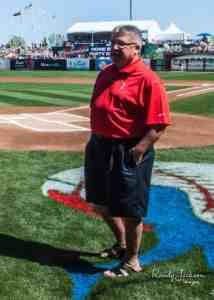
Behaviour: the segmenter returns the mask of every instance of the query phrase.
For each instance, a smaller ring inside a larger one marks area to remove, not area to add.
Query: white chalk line
[[[178,96],[176,97],[181,97],[190,95],[193,96],[196,94],[196,95],[202,93],[204,93],[210,91],[214,91],[214,87],[209,87],[211,88],[201,89],[194,91],[190,92],[192,91],[185,93],[176,95]]]
[[[30,117],[35,119],[37,118],[44,121],[58,122],[54,120],[46,119],[45,117],[50,115],[51,114],[45,113],[31,113],[33,114],[28,113],[24,113],[19,115],[18,114],[14,115],[15,114],[1,115],[0,116],[0,120],[7,121],[15,119],[21,119],[19,120],[25,119]],[[59,113],[57,112],[53,114],[51,116],[55,115],[57,116],[61,116],[63,120],[63,117],[69,117],[69,119],[73,122],[88,122],[90,118],[79,115],[72,114],[66,113]]]
[[[201,89],[202,86],[193,86],[195,87],[190,87],[179,89],[168,91],[167,94],[169,94],[183,92],[188,91],[186,92],[191,91],[196,91],[200,89]]]
[[[25,117],[29,117],[36,120],[52,123],[59,123],[68,124],[62,121],[59,121],[47,119],[45,118],[46,114],[42,115],[42,114],[39,115],[35,114],[37,115],[31,114],[25,114]],[[72,122],[88,122],[89,120],[89,118],[84,117],[77,115],[70,114],[66,114],[68,116],[69,116]],[[65,114],[62,114],[62,116],[65,115]],[[24,118],[19,118],[22,119]],[[44,119],[43,117],[44,115]],[[13,119],[12,117],[11,119]]]
[[[73,118],[72,121],[81,121],[85,122],[83,121],[87,121],[91,120],[89,118],[84,116],[78,115],[68,113],[64,112],[66,113],[62,113],[60,112],[61,115]],[[54,114],[58,114],[58,112],[57,112]]]
[[[30,130],[38,132],[72,132],[85,131],[89,131],[90,129],[86,127],[63,122],[64,121],[49,120],[44,117],[47,115],[52,115],[56,114],[58,115],[62,114],[62,118],[64,116],[63,115],[71,118],[71,122],[88,122],[89,118],[79,115],[71,114],[67,112],[70,112],[89,108],[88,104],[87,106],[83,106],[79,107],[69,108],[61,110],[57,110],[52,112],[42,113],[41,114],[37,113],[33,114],[25,113],[18,115],[18,114],[14,116],[14,115],[11,116],[10,114],[6,115],[0,116],[0,124],[13,124],[21,128]],[[17,120],[24,120],[26,119],[45,122],[51,124],[61,125],[68,128],[61,128],[63,129],[58,128],[48,129],[49,128],[42,129],[37,127],[27,125],[20,122]]]
[[[24,113],[20,115],[17,114],[17,117],[12,116],[10,119],[10,115],[6,116],[5,115],[1,117],[1,114],[0,117],[0,124],[7,124],[7,123],[16,125],[17,126],[26,129],[39,132],[65,132],[70,131],[68,132],[81,131],[88,131],[91,129],[84,127],[66,123],[60,121],[48,120],[44,118],[33,115],[33,114]],[[18,119],[22,120],[26,118],[26,117],[30,117],[33,120],[41,121],[54,124],[54,123],[60,125],[67,127],[69,127],[69,129],[39,129],[35,127],[24,125],[13,119]],[[42,114],[46,115],[50,115],[59,114],[61,113],[70,117],[71,117],[72,122],[85,121],[89,121],[89,118],[82,116],[68,113],[68,112],[77,111],[90,108],[89,107],[89,105],[84,105],[86,106],[75,107],[59,110],[54,111],[45,113],[41,113],[42,116]],[[208,84],[203,84],[203,86],[210,86],[210,87],[203,89],[204,88],[201,89],[202,85],[197,86],[189,87],[179,90],[168,91],[167,93],[169,94],[173,93],[177,93],[181,91],[186,91],[186,93],[184,93],[176,95],[176,97],[181,97],[185,96],[198,94],[203,93],[209,91],[214,91],[214,86],[212,86]]]
[[[86,129],[86,128],[81,126],[70,124],[63,122],[59,121],[49,120],[41,118],[31,115],[30,116],[32,120],[42,121],[47,123],[56,124],[62,125],[66,127],[68,127],[75,128],[75,127],[79,129]]]
[[[50,129],[44,128],[46,129],[41,129],[31,126],[21,124],[17,121],[13,120],[10,120],[9,124],[13,124],[23,129],[25,129],[37,132],[73,132],[86,131],[90,131],[90,129],[84,127],[78,126],[73,125],[72,128],[65,129],[61,129],[57,128]]]
[[[89,108],[89,105],[85,105],[85,106],[76,107],[64,109],[62,110],[57,110],[53,112],[49,112],[46,114],[53,114],[57,112],[57,113],[60,112],[60,113],[63,112],[72,111],[85,109]]]
[[[24,129],[26,129],[38,132],[64,132],[85,131],[89,131],[89,128],[82,126],[74,124],[67,123],[59,121],[49,120],[28,114],[24,114],[21,118],[18,118],[18,121],[16,117],[10,118],[4,117],[0,120],[0,124],[12,124]],[[55,124],[56,126],[59,125],[65,127],[61,129],[56,127],[54,128],[50,129],[46,128],[43,129],[36,127],[36,122],[34,126],[30,126],[22,123],[21,121],[26,120],[26,119],[31,120],[29,121],[34,120],[40,122],[44,122],[48,124],[48,123],[53,125]],[[73,121],[88,121],[88,119],[77,119]],[[72,118],[71,119],[73,122]]]

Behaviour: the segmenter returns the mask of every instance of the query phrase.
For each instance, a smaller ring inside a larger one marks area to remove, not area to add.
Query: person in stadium
[[[108,277],[128,276],[131,271],[140,272],[142,268],[139,259],[139,252],[142,236],[143,217],[147,214],[149,191],[154,155],[153,145],[163,133],[166,127],[170,124],[169,109],[165,90],[159,78],[155,73],[145,66],[140,56],[142,43],[141,33],[134,25],[116,26],[112,33],[111,55],[113,63],[100,72],[97,78],[91,100],[91,136],[86,146],[85,157],[85,178],[86,200],[100,208],[105,220],[114,234],[117,243],[101,252],[101,257],[113,257],[122,259],[120,265],[110,270],[105,270],[104,275]]]

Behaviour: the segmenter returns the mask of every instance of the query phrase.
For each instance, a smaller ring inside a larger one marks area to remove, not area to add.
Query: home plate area
[[[10,114],[0,114],[0,125],[13,125],[20,128],[38,132],[70,132],[85,131],[89,131],[89,118],[78,114],[74,111],[79,109],[72,108],[59,111],[43,113],[32,113]]]

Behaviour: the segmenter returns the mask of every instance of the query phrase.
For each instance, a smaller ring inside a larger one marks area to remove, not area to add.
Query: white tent
[[[114,29],[113,28],[119,25],[133,25],[138,27],[141,32],[147,32],[148,36],[148,40],[151,41],[155,38],[154,37],[161,33],[161,30],[159,24],[154,20],[131,20],[133,21],[128,20],[126,21],[115,21],[95,22],[82,22],[76,23],[70,27],[67,31],[67,33],[71,34],[72,33],[93,33],[106,32],[110,32]]]
[[[167,29],[163,31],[155,36],[154,40],[159,41],[184,41],[189,35],[177,27],[174,23],[170,23],[170,24]]]

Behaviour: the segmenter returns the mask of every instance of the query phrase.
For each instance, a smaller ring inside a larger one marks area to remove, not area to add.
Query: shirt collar
[[[121,68],[119,68],[119,69],[115,66],[117,69],[119,73],[127,73],[125,74],[135,73],[137,70],[138,72],[139,66],[142,66],[142,61],[140,57],[136,57],[138,58],[133,59],[132,62],[125,66]]]

